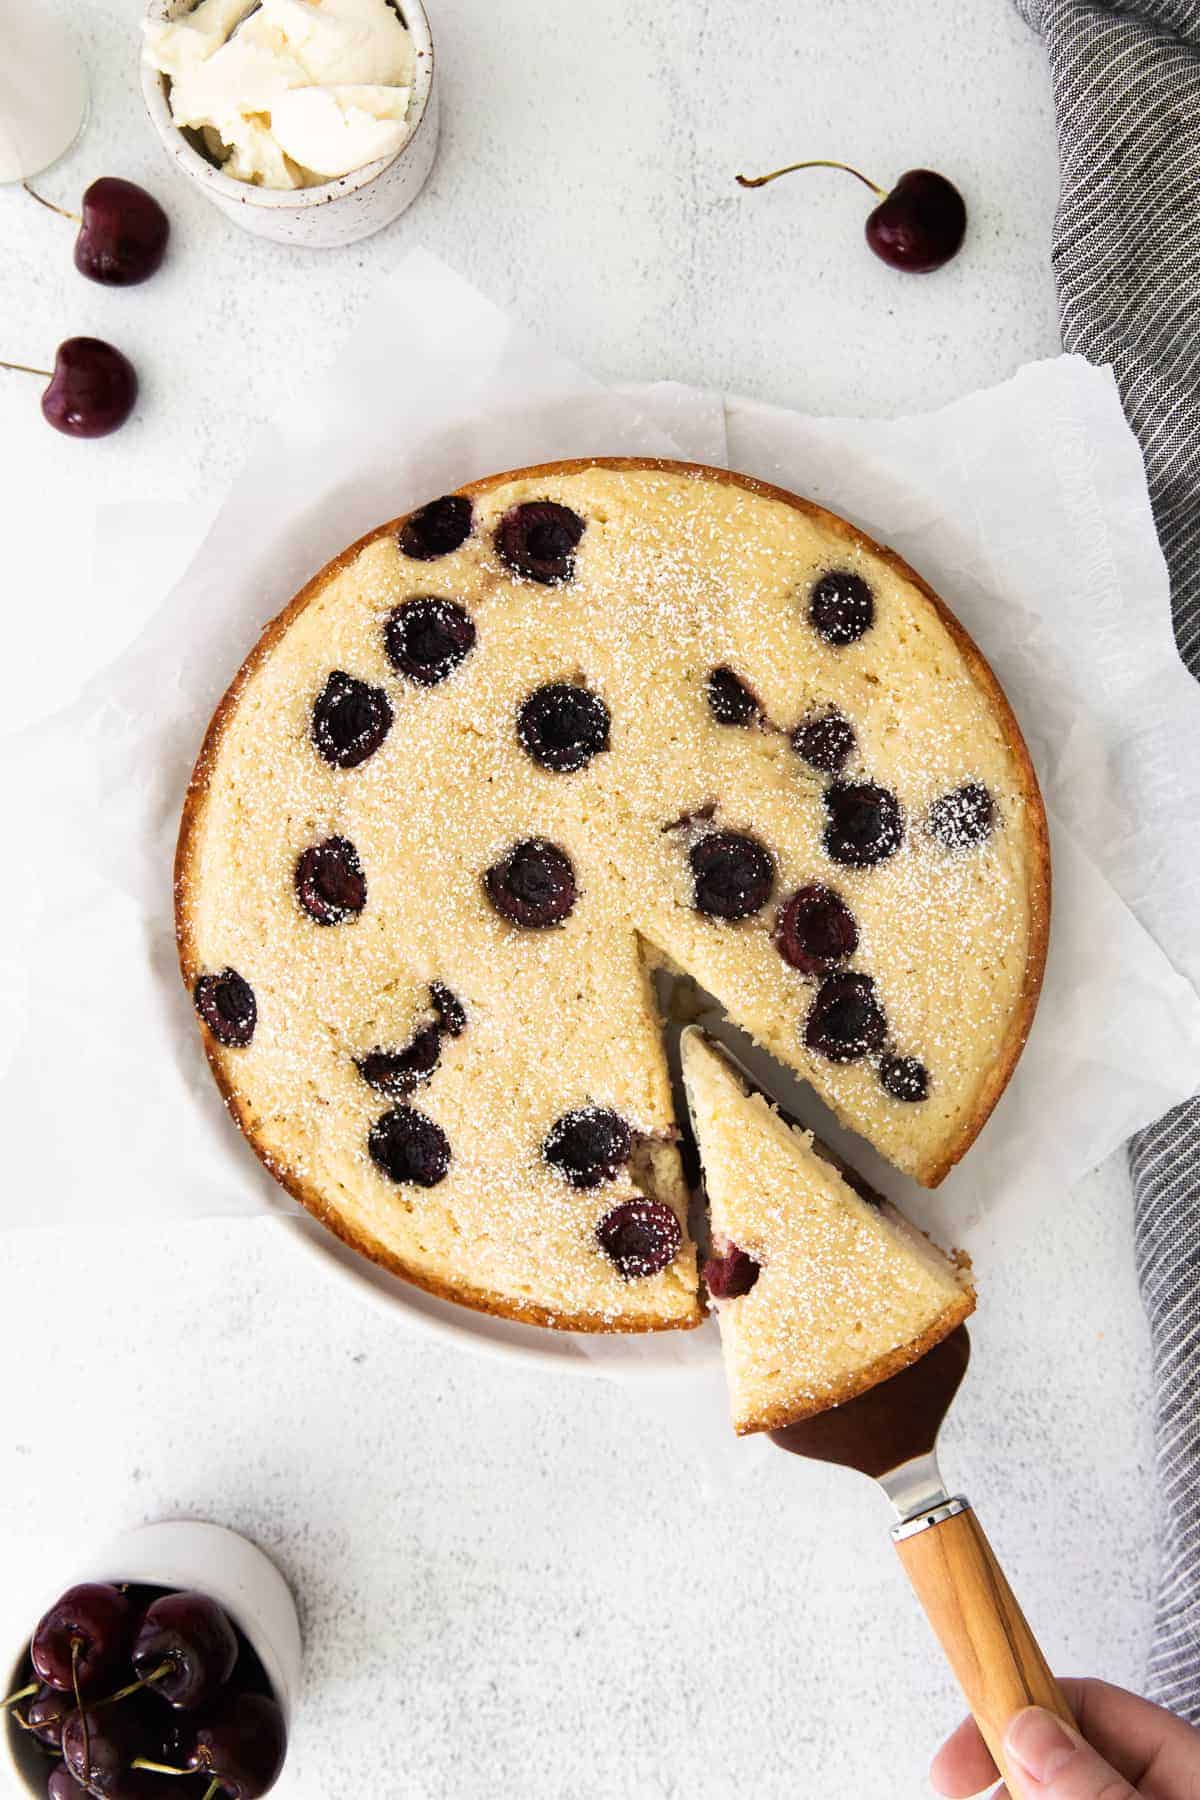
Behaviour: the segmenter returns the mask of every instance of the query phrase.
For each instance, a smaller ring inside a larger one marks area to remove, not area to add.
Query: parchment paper
[[[297,395],[256,445],[184,573],[135,644],[46,725],[0,740],[0,783],[23,850],[19,876],[0,886],[0,1107],[7,1151],[0,1226],[291,1211],[223,1114],[174,964],[170,865],[184,785],[211,710],[262,626],[322,562],[379,520],[491,470],[586,453],[680,455],[753,472],[824,501],[903,551],[945,596],[994,662],[1028,734],[1053,818],[1056,905],[1048,977],[1033,1035],[1012,1085],[964,1166],[937,1195],[908,1197],[919,1220],[969,1249],[973,1220],[1001,1208],[1014,1233],[1133,1130],[1200,1086],[1200,778],[1200,698],[1173,651],[1166,586],[1138,455],[1109,374],[1067,357],[1025,369],[1008,384],[924,417],[891,422],[818,420],[675,386],[612,391],[539,344],[434,258],[412,253],[361,315],[325,381]],[[95,606],[112,583],[161,584],[194,526],[177,513],[165,527],[125,506],[101,520]],[[620,1349],[620,1357],[666,1365],[712,1358],[707,1334],[675,1334]],[[907,1186],[885,1172],[880,1184],[904,1200]],[[858,1143],[853,1156],[869,1174],[880,1170]],[[819,1126],[822,1110],[806,1095],[801,1110]]]

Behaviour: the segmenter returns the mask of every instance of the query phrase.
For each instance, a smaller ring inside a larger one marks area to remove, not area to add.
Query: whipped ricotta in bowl
[[[166,78],[168,104],[174,125],[193,134],[224,175],[254,186],[286,191],[318,186],[395,155],[409,137],[415,67],[414,40],[391,0],[204,0],[174,20],[147,19],[142,57],[148,69]]]

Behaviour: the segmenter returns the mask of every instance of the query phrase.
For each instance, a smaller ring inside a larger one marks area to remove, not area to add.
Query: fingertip
[[[1023,1774],[1027,1773],[1044,1786],[1051,1783],[1076,1756],[1083,1745],[1083,1740],[1073,1725],[1069,1726],[1055,1713],[1043,1706],[1033,1705],[1023,1709],[1010,1720],[1004,1733],[1004,1747],[1007,1761],[1016,1762]]]

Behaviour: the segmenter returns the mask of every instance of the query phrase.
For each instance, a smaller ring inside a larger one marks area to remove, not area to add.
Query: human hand
[[[1005,1736],[1005,1753],[1019,1788],[1000,1787],[991,1800],[1200,1800],[1200,1732],[1160,1707],[1098,1679],[1064,1680],[1060,1685],[1080,1729],[1076,1733],[1041,1708],[1028,1708],[1013,1719]],[[973,1719],[967,1718],[941,1747],[930,1769],[934,1789],[949,1800],[967,1800],[997,1779],[997,1770]]]

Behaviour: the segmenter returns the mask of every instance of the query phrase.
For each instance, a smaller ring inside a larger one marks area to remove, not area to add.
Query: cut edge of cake
[[[849,1400],[920,1359],[971,1315],[977,1302],[966,1255],[943,1253],[892,1204],[878,1196],[814,1144],[811,1133],[789,1122],[696,1026],[681,1034],[681,1059],[693,1130],[699,1145],[713,1238],[713,1258],[706,1267],[711,1287],[735,1248],[758,1267],[750,1287],[725,1297],[712,1292],[721,1332],[734,1428],[740,1435],[778,1429]],[[802,1359],[788,1356],[789,1336],[799,1328],[799,1292],[828,1295],[827,1338],[836,1342],[848,1327],[863,1331],[854,1303],[872,1304],[871,1280],[878,1286],[891,1278],[911,1291],[909,1307],[897,1305],[891,1329],[879,1324],[871,1354],[859,1364],[830,1351],[826,1377],[813,1379],[821,1360],[819,1345],[810,1351],[806,1374]],[[786,1197],[755,1193],[755,1177],[771,1166],[791,1174],[794,1192]],[[859,1255],[854,1265],[843,1262],[841,1240],[852,1239]],[[803,1201],[807,1196],[814,1202],[807,1243]],[[772,1207],[784,1205],[787,1222],[772,1221]],[[737,1215],[741,1242],[729,1230]],[[778,1282],[771,1281],[773,1247]]]

